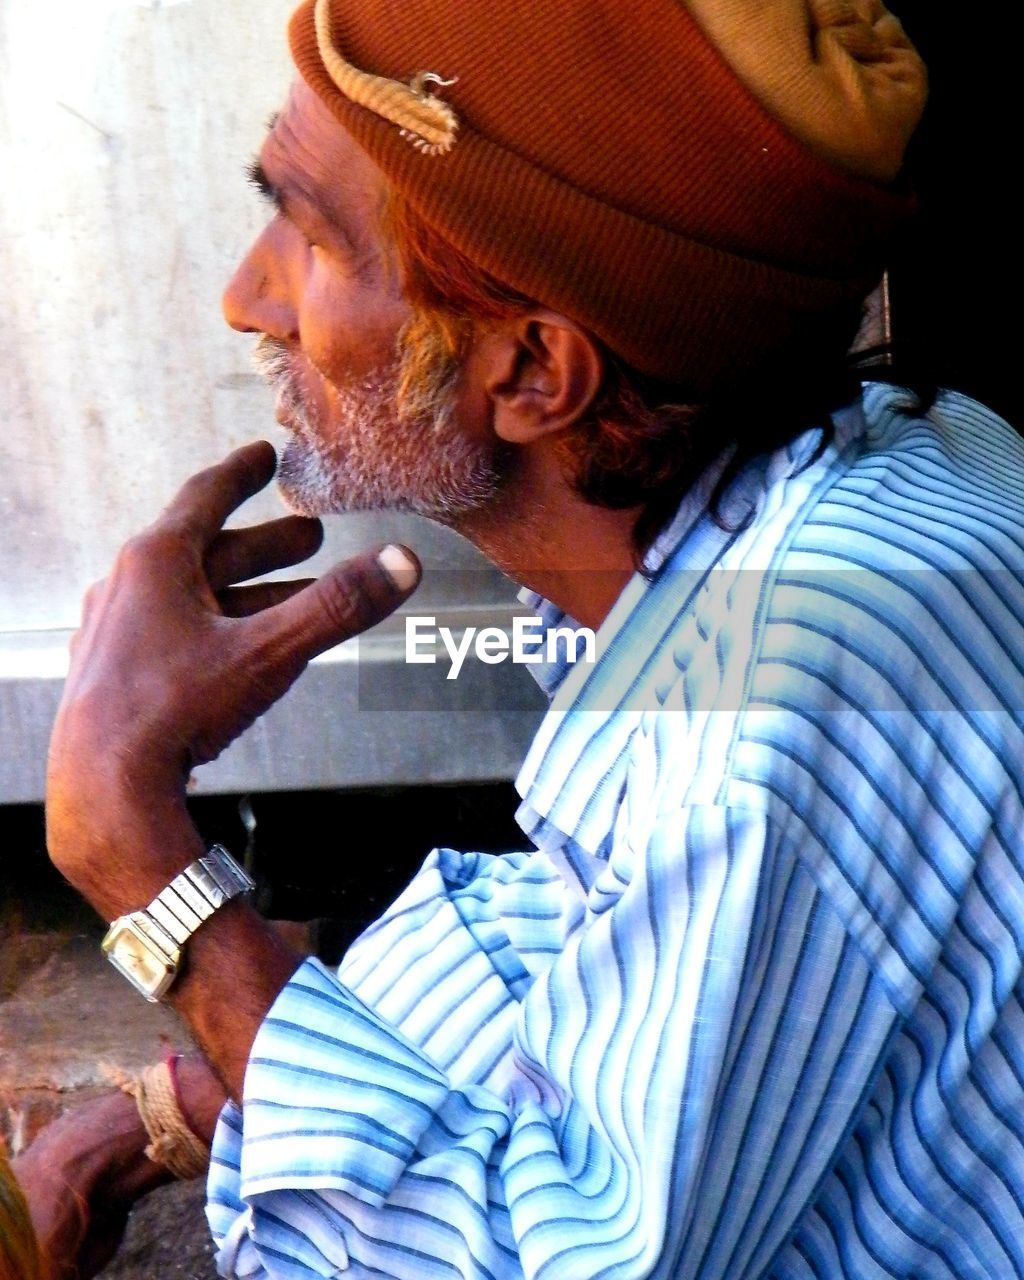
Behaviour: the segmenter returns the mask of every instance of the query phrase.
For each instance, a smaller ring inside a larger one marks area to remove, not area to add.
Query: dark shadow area
[[[433,847],[442,846],[496,853],[526,846],[513,817],[519,800],[511,783],[452,787],[403,787],[367,791],[286,793],[192,798],[189,803],[194,819],[208,843],[221,842],[239,860],[247,856],[259,886],[258,907],[273,919],[317,920],[317,950],[323,959],[336,962],[351,939],[397,897]],[[46,854],[42,806],[34,805],[0,807],[0,842],[5,851],[0,862],[0,926],[14,912],[21,927],[33,930],[71,929],[100,934],[104,926],[55,871]]]
[[[922,124],[908,156],[908,170],[920,200],[921,215],[891,266],[895,342],[916,347],[941,384],[953,386],[989,404],[1019,429],[1024,428],[1024,394],[1018,374],[1022,284],[1019,199],[1016,193],[1019,47],[1008,31],[1009,11],[990,4],[972,8],[968,17],[959,7],[893,0],[892,6],[930,68],[930,98]]]

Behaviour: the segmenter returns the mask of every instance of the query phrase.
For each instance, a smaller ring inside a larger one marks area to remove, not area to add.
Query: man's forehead
[[[386,185],[382,172],[311,89],[300,80],[295,80],[284,104],[267,122],[268,131],[260,150],[259,165],[272,187],[286,199],[290,195],[297,195],[320,208],[324,215],[334,220],[341,220],[355,207],[375,211],[380,207]]]

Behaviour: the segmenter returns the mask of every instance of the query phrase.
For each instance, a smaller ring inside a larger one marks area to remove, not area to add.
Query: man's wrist
[[[152,1064],[134,1077],[119,1074],[119,1083],[123,1092],[134,1099],[149,1140],[145,1154],[154,1162],[165,1167],[177,1178],[191,1180],[204,1174],[209,1164],[210,1152],[209,1143],[198,1136],[183,1114],[175,1068],[178,1055],[171,1054],[161,1062]]]
[[[178,874],[207,851],[203,840],[192,822],[183,801],[163,797],[144,800],[133,797],[129,803],[116,804],[114,813],[105,820],[99,815],[83,814],[79,821],[81,832],[72,839],[54,840],[50,833],[53,825],[48,813],[48,836],[52,860],[60,872],[108,923],[133,911],[144,909]]]
[[[164,999],[186,1020],[205,1057],[232,1098],[239,1102],[251,1045],[263,1021],[280,992],[304,959],[286,943],[272,924],[262,918],[244,898],[235,899],[216,912],[189,941],[180,975]]]
[[[253,880],[221,845],[214,845],[171,880],[146,906],[114,920],[103,939],[102,948],[113,965],[147,1000],[158,1001],[178,977],[184,952],[195,935],[214,914],[235,898],[256,889]]]
[[[212,1145],[213,1136],[227,1097],[222,1084],[204,1057],[195,1051],[178,1056],[175,1068],[175,1078],[182,1115],[191,1130],[208,1146]]]

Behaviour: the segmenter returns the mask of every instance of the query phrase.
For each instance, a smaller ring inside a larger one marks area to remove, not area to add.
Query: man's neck
[[[564,491],[547,501],[534,501],[526,511],[504,510],[500,519],[476,520],[462,530],[483,554],[514,580],[545,597],[580,624],[597,630],[639,564],[632,537],[637,511],[618,511],[589,504],[577,495]]]

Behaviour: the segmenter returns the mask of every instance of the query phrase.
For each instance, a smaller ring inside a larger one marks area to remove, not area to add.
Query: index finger
[[[265,441],[258,441],[237,449],[220,462],[195,474],[185,481],[160,518],[160,523],[178,526],[206,545],[219,533],[226,520],[236,509],[266,486],[276,471],[276,455],[272,445]]]

